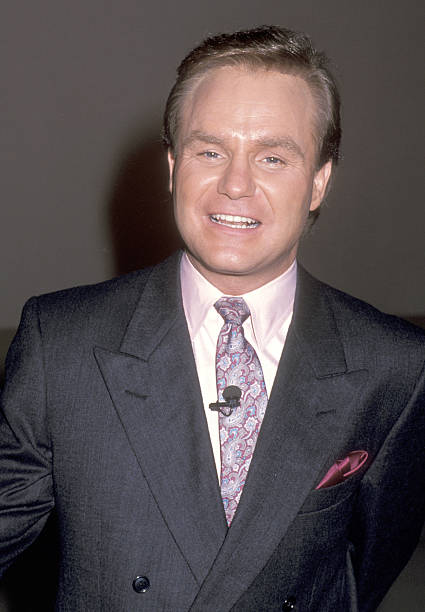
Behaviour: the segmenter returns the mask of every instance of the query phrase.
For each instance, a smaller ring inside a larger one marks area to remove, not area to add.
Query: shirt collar
[[[261,287],[242,295],[251,310],[251,321],[255,338],[259,345],[266,345],[269,339],[273,337],[284,322],[292,313],[296,284],[296,260],[283,274]],[[185,252],[181,260],[180,271],[183,303],[191,339],[195,337],[206,318],[209,310],[223,294],[194,268]]]

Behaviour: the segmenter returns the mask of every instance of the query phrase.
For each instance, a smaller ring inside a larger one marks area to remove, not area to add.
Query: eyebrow
[[[299,145],[290,137],[260,137],[254,141],[257,146],[268,148],[282,148],[296,155],[304,160],[305,156]],[[214,144],[223,146],[225,142],[222,138],[209,134],[199,130],[193,130],[183,141],[183,146],[188,146],[195,142],[203,142],[207,144]]]
[[[305,156],[299,145],[290,137],[283,137],[271,138],[265,137],[267,138],[260,138],[257,140],[257,144],[263,147],[268,148],[282,148],[297,155],[304,160]]]
[[[224,140],[199,130],[195,130],[188,135],[183,141],[183,146],[187,146],[195,142],[203,142],[207,144],[212,144],[223,145]]]

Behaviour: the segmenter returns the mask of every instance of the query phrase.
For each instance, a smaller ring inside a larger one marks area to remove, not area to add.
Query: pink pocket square
[[[342,482],[347,478],[351,476],[359,470],[367,460],[368,456],[367,451],[361,450],[350,452],[347,457],[341,460],[338,460],[333,464],[324,477],[316,487],[316,489],[320,489],[333,486]]]

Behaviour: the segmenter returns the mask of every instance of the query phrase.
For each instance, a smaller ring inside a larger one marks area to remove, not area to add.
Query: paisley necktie
[[[222,297],[213,305],[225,321],[218,337],[216,356],[216,371],[218,400],[223,401],[222,391],[229,385],[234,385],[240,388],[242,392],[240,406],[235,408],[229,417],[219,413],[219,421],[221,452],[221,493],[228,524],[230,525],[237,507],[247,475],[267,403],[267,394],[261,365],[255,350],[245,338],[242,324],[250,315],[249,309],[242,297]]]

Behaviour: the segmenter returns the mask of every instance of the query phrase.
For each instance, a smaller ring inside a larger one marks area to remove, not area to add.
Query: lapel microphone
[[[241,389],[235,385],[231,385],[226,387],[223,391],[223,395],[224,401],[222,402],[217,401],[217,402],[209,404],[209,408],[213,411],[218,411],[224,416],[230,416],[233,412],[236,407],[240,406],[240,400],[242,393]]]

